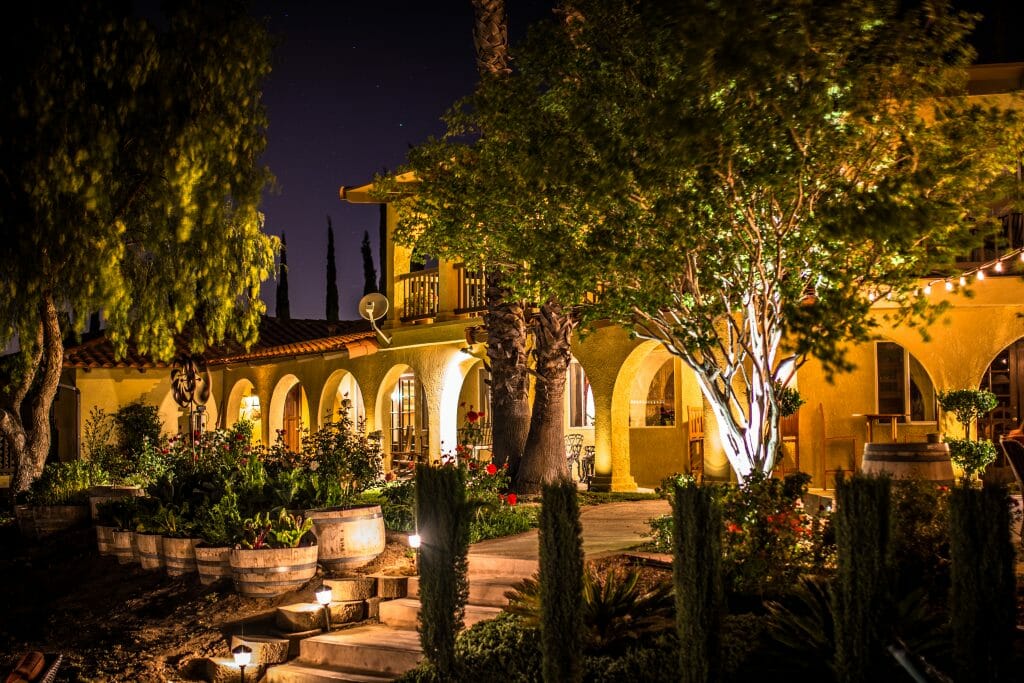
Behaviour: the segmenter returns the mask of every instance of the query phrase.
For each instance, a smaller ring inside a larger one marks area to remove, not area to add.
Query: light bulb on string
[[[944,284],[946,291],[952,291],[953,289],[953,285],[952,281],[948,280],[946,280]]]
[[[1024,250],[1022,250],[1019,255],[1020,260],[1023,261],[1024,261]]]
[[[960,276],[959,281],[959,285],[962,286],[966,286],[967,284],[967,280],[965,276]]]
[[[932,290],[932,288],[930,284],[926,285],[923,289],[924,294],[926,295],[930,295]]]
[[[979,269],[977,272],[976,277],[977,280],[984,280],[985,278],[985,274],[983,269]]]
[[[1003,265],[1002,260],[998,260],[1000,261],[997,261],[994,267],[995,272],[999,273],[1004,271],[1003,270]]]

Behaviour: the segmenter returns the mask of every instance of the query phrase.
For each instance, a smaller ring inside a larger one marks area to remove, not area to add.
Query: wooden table
[[[893,443],[897,442],[898,438],[897,425],[897,420],[907,418],[907,414],[878,413],[874,414],[855,414],[854,417],[864,417],[866,422],[866,442],[869,443],[873,442],[873,427],[875,422],[886,419],[890,421],[891,436]]]

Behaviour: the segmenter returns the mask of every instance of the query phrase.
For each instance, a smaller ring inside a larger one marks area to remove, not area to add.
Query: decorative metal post
[[[195,448],[197,439],[205,429],[205,405],[209,398],[211,389],[211,379],[209,371],[202,362],[202,359],[183,354],[172,366],[170,377],[173,398],[178,406],[188,410],[190,439],[194,464],[197,459]]]

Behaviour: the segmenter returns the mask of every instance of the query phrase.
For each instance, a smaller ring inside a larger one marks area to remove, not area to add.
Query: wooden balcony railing
[[[401,320],[406,322],[437,317],[439,292],[439,276],[437,268],[431,268],[399,275],[399,281],[402,288],[404,304],[401,316]]]
[[[1001,225],[985,236],[982,245],[971,251],[969,255],[957,259],[958,266],[970,267],[989,262],[998,258],[1004,254],[1024,247],[1024,213],[1008,213],[998,218]]]
[[[457,264],[456,269],[458,284],[458,299],[455,313],[460,314],[480,312],[486,308],[486,280],[484,271],[467,269],[463,264]]]

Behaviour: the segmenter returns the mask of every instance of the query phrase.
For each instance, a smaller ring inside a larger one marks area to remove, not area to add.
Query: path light
[[[231,651],[235,663],[240,669],[240,677],[241,683],[245,683],[245,668],[251,663],[252,649],[243,644],[240,644]]]
[[[325,585],[321,586],[315,593],[315,597],[318,603],[324,608],[325,618],[325,631],[330,631],[330,614],[329,607],[333,597],[331,588]]]
[[[414,550],[413,563],[413,569],[418,572],[418,557],[419,549],[421,546],[422,540],[419,532],[408,535],[408,541],[409,547]]]

